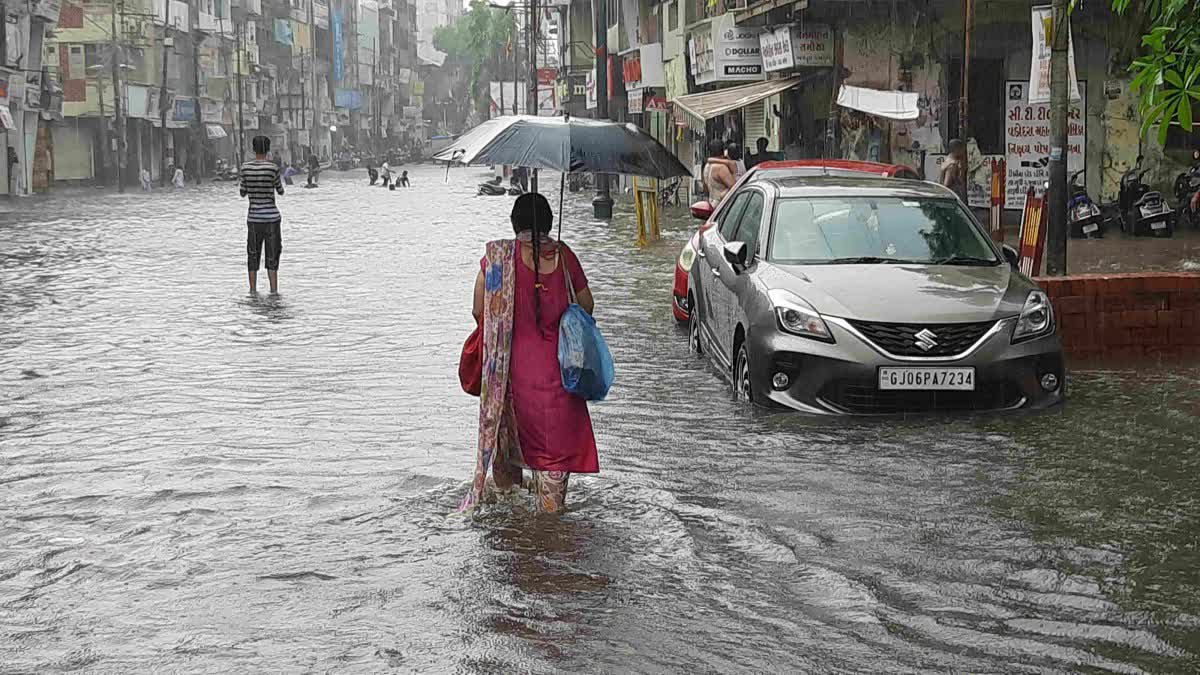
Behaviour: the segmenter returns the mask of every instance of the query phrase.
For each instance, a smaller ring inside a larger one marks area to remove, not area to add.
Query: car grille
[[[994,321],[971,323],[943,324],[905,324],[850,321],[855,328],[879,348],[891,354],[900,356],[937,357],[955,356],[963,353],[978,341],[995,323]],[[928,330],[933,334],[932,341],[937,343],[928,350],[918,347],[917,334],[924,330]]]
[[[818,398],[828,405],[846,412],[858,414],[891,414],[937,412],[962,412],[1000,410],[1017,407],[1022,401],[1022,393],[1014,382],[979,383],[977,391],[905,391],[879,390],[874,383],[852,380],[834,380],[825,385],[818,394]]]

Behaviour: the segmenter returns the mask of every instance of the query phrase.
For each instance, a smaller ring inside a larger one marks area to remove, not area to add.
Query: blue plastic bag
[[[615,378],[614,363],[609,349],[592,316],[577,304],[571,303],[560,318],[558,356],[564,389],[575,396],[591,401],[601,401],[605,399]]]

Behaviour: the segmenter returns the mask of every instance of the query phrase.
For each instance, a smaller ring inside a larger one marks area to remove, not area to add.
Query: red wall
[[[1200,358],[1200,273],[1142,273],[1053,277],[1040,277],[1035,279],[1047,293],[1054,307],[1067,358]]]

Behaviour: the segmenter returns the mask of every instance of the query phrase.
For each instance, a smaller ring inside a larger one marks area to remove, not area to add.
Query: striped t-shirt
[[[284,195],[283,186],[277,165],[270,161],[257,159],[248,161],[242,165],[240,173],[240,195],[250,197],[247,223],[268,223],[282,220],[275,202],[275,194]]]

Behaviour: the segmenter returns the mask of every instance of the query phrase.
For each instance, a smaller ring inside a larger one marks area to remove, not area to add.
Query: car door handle
[[[697,251],[697,253],[698,257],[702,258],[706,258],[706,254],[704,253],[703,249],[701,249]]]
[[[711,271],[714,277],[718,277],[718,279],[721,275],[720,271],[716,268],[710,268]]]

